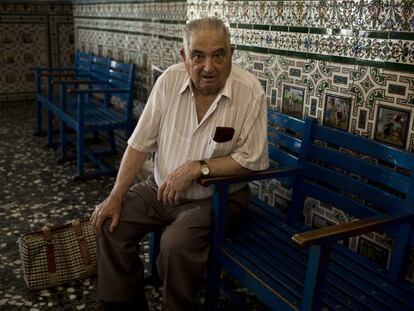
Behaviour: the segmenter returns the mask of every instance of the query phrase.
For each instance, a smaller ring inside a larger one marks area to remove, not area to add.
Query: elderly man
[[[268,167],[266,130],[267,126],[265,95],[258,80],[251,74],[232,64],[233,48],[230,44],[230,34],[224,23],[216,18],[203,18],[188,23],[185,30],[184,48],[179,51],[184,62],[170,67],[158,79],[151,93],[144,111],[130,139],[122,160],[115,184],[110,194],[94,211],[91,220],[98,233],[98,296],[101,310],[146,310],[146,304],[143,288],[143,265],[139,258],[138,242],[149,232],[158,227],[166,227],[161,238],[160,252],[156,267],[163,282],[163,295],[166,311],[194,310],[195,298],[201,284],[209,250],[211,189],[200,187],[196,180],[203,176],[219,176],[245,174],[253,170],[261,170]],[[248,202],[250,193],[247,184],[239,184],[230,189],[229,202],[230,216],[236,217],[238,210]],[[147,154],[155,151],[154,174],[145,182],[131,185],[142,167]]]

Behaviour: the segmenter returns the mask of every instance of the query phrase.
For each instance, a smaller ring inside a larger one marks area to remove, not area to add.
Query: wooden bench
[[[77,51],[75,58],[75,68],[35,68],[36,75],[36,93],[35,97],[36,107],[36,127],[37,131],[35,135],[40,135],[44,132],[42,129],[42,116],[41,111],[42,107],[46,109],[47,113],[47,142],[46,146],[52,147],[56,145],[53,141],[54,136],[53,121],[54,115],[49,107],[48,103],[53,102],[58,102],[60,94],[53,85],[62,81],[72,81],[76,87],[80,84],[85,84],[89,83],[89,87],[99,88],[100,83],[107,83],[111,59],[96,56],[83,52]],[[46,83],[41,82],[46,78]]]
[[[227,296],[231,297],[243,307],[240,297],[228,291],[228,287],[220,277],[222,269],[250,290],[272,310],[414,310],[414,285],[405,278],[414,240],[412,225],[414,221],[414,155],[350,133],[318,125],[314,119],[299,120],[274,111],[269,111],[269,151],[272,162],[272,169],[242,177],[216,178],[203,179],[201,184],[214,187],[212,211],[212,247],[207,280],[205,305],[207,310],[216,310],[219,288],[225,291]],[[271,205],[254,196],[242,215],[237,228],[226,231],[224,225],[227,193],[230,183],[267,179],[280,189],[291,189],[291,198],[286,212],[275,204]],[[375,231],[386,234],[393,238],[393,247],[385,267],[350,249],[349,245],[355,248],[362,235]],[[328,220],[328,226],[317,229],[311,227],[313,220],[323,216],[321,206],[325,206],[327,211],[337,215],[337,221]]]
[[[42,127],[42,104],[46,101],[54,96],[52,93],[52,89],[47,87],[53,79],[69,78],[73,80],[89,78],[93,55],[82,51],[77,50],[75,54],[75,60],[74,67],[37,67],[33,68],[35,75],[35,109],[36,123],[35,135],[41,135],[45,133],[45,131]],[[42,78],[47,78],[47,83],[42,83]],[[49,121],[51,116],[49,114]]]
[[[57,95],[49,97],[42,103],[51,114],[60,120],[60,143],[61,161],[68,159],[67,153],[68,139],[67,130],[72,129],[77,133],[75,138],[77,171],[76,179],[115,173],[115,169],[101,161],[100,156],[115,153],[114,130],[124,130],[127,138],[132,132],[132,117],[135,68],[133,64],[125,64],[108,60],[108,67],[105,59],[94,56],[92,62],[88,79],[66,80],[54,80],[50,82],[49,89],[55,89],[49,92]],[[110,145],[110,150],[102,152],[96,152],[85,148],[85,136],[89,133],[102,133],[107,133]],[[84,166],[86,157],[98,167],[95,171],[86,174]],[[114,97],[125,103],[121,110],[113,105]]]

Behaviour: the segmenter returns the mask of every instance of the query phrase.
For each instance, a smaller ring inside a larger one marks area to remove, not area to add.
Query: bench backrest
[[[89,72],[89,78],[94,80],[103,81],[108,81],[109,77],[109,71],[111,60],[108,58],[101,57],[97,56],[92,56],[91,64]]]
[[[299,158],[302,146],[303,135],[306,131],[305,121],[300,119],[295,118],[282,113],[271,110],[268,110],[268,121],[269,125],[268,130],[269,156],[272,167],[299,165]],[[293,179],[286,177],[279,180],[281,182],[287,187],[293,187]]]
[[[132,133],[132,122],[133,102],[134,94],[135,72],[135,65],[122,63],[115,61],[111,61],[110,66],[108,79],[110,88],[128,90],[128,92],[118,93],[114,93],[113,96],[117,97],[126,103],[124,107],[125,111],[124,115],[128,123],[127,127],[127,131],[128,135]]]
[[[296,119],[270,110],[268,117],[270,125],[269,130],[269,154],[271,159],[278,161],[280,166],[296,164],[303,166],[303,173],[299,179],[289,181],[288,185],[295,187],[289,212],[289,220],[293,223],[303,223],[305,198],[314,198],[326,206],[337,208],[351,217],[362,218],[383,214],[406,213],[414,213],[414,154],[391,147],[372,140],[343,131],[319,125],[314,118],[309,118],[305,121]],[[396,280],[401,277],[403,261],[407,261],[410,256],[410,245],[414,246],[414,230],[408,227],[394,225],[386,228],[384,232],[391,235],[395,240],[395,244],[402,247],[394,249],[389,262],[390,278]]]
[[[90,69],[92,62],[93,55],[86,52],[81,51],[77,50],[75,54],[75,67],[76,75],[79,76],[87,76],[89,75]]]

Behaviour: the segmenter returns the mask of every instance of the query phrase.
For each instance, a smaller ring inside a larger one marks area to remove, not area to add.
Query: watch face
[[[204,175],[208,175],[209,174],[209,170],[208,166],[203,166],[201,169],[202,174]]]

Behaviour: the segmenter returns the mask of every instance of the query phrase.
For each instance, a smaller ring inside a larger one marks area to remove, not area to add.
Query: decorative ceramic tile
[[[117,4],[111,3],[110,4],[104,3],[84,5],[78,5],[74,6],[74,16],[83,17],[116,18],[126,20],[130,19],[137,20],[170,20],[181,21],[186,19],[187,7],[186,2],[152,2],[150,3],[141,2],[137,3],[121,3]]]
[[[17,2],[13,4],[9,1],[1,5],[0,18],[0,72],[0,102],[5,101],[28,100],[34,97],[34,74],[30,67],[41,66],[70,66],[73,62],[72,58],[74,53],[72,8],[68,1],[63,1],[59,4],[50,5],[46,4],[37,5]]]

